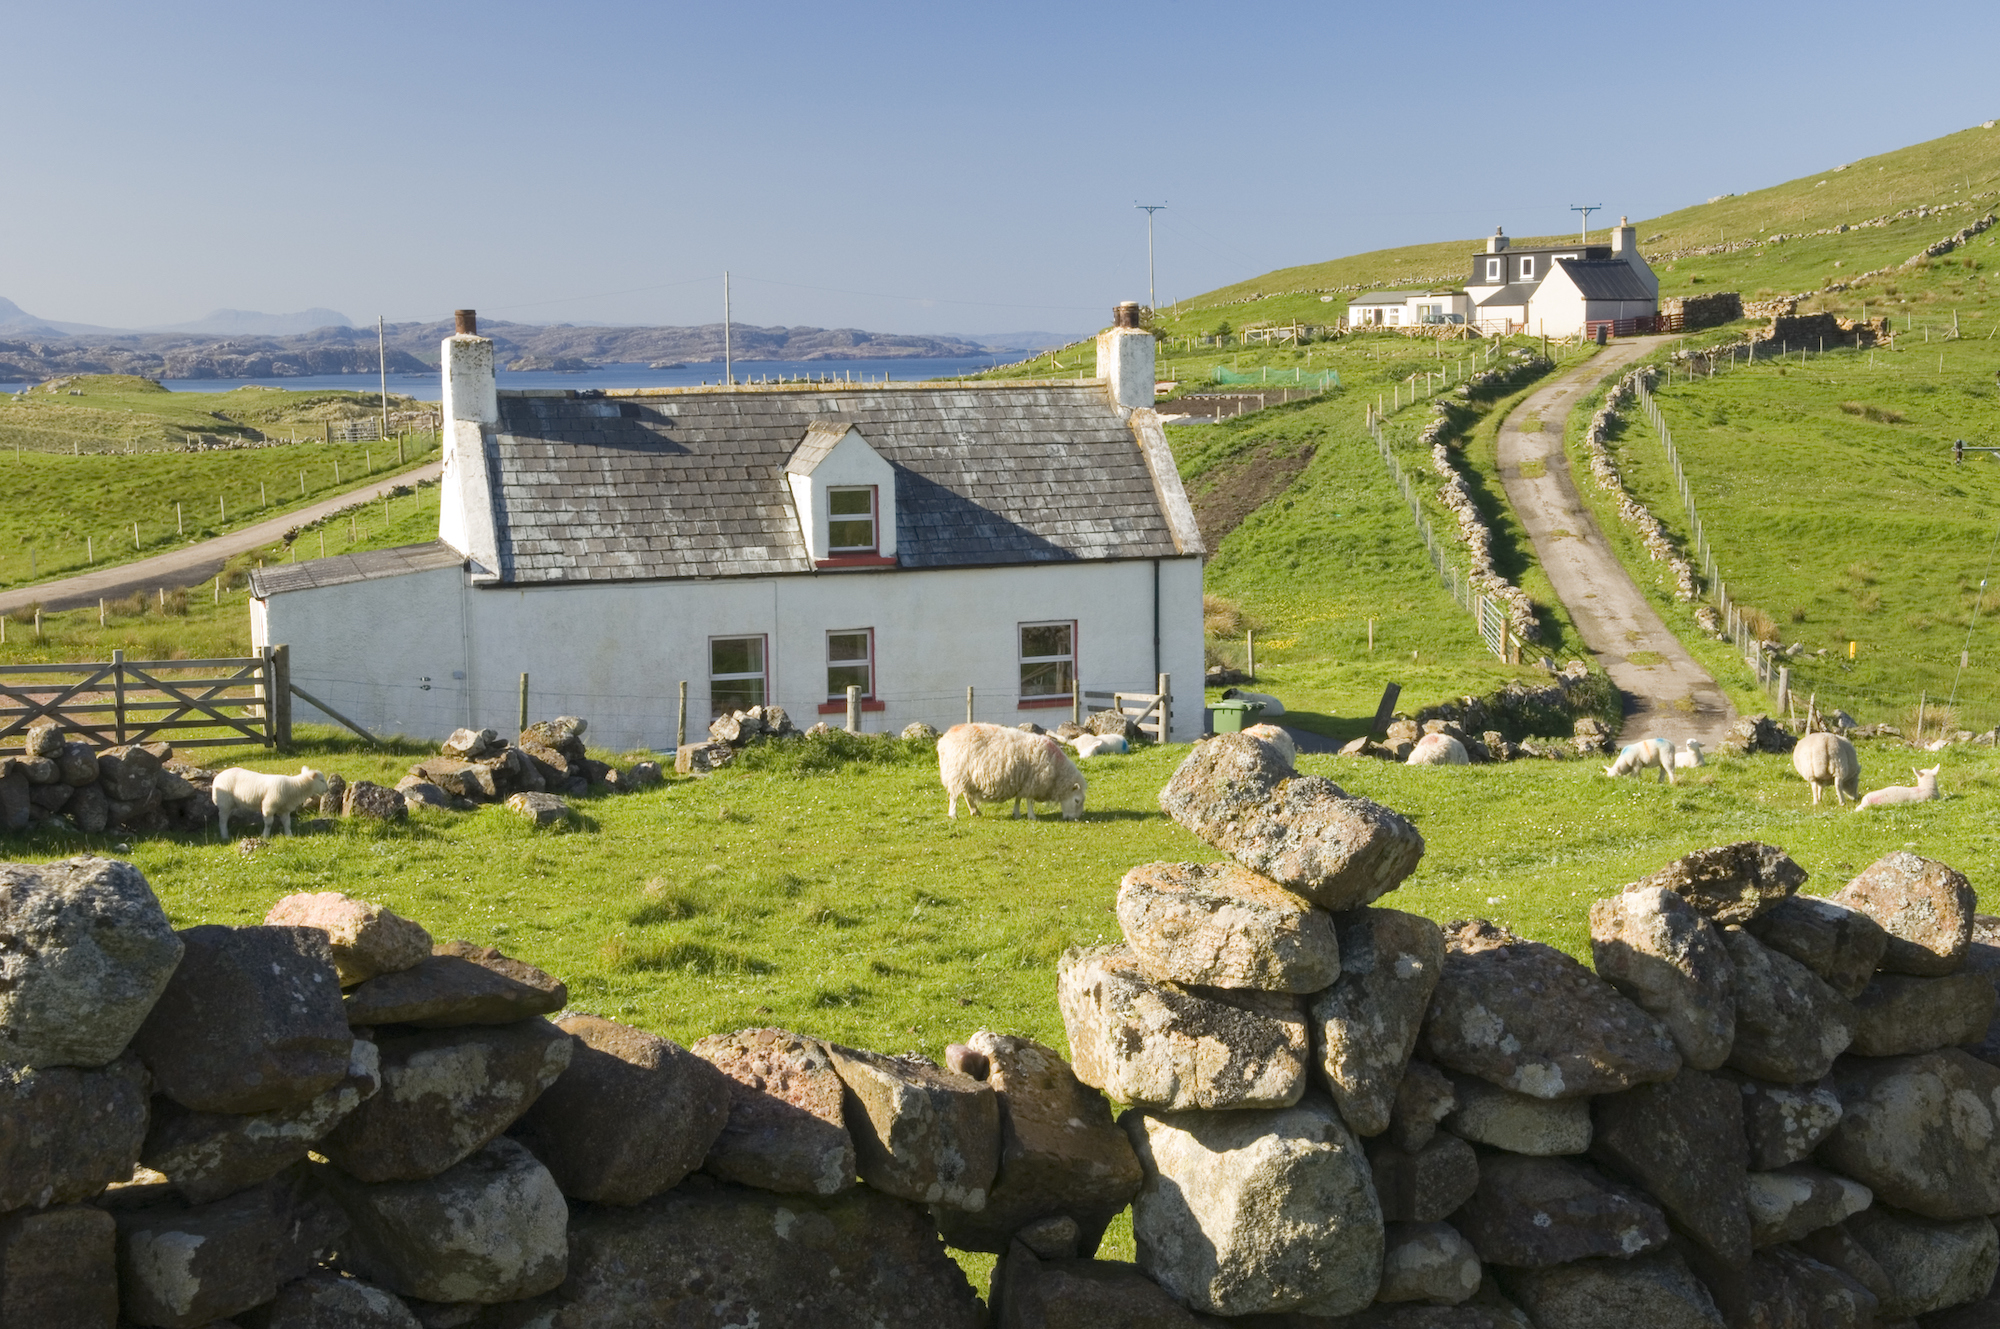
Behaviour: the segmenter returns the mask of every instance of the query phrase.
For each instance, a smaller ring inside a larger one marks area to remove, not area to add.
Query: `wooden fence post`
[[[1170,697],[1171,677],[1167,672],[1157,675],[1156,684],[1158,699],[1158,741],[1162,744],[1169,742],[1171,733],[1171,701]]]
[[[1079,678],[1072,677],[1072,723],[1081,726],[1083,722],[1083,690]]]
[[[847,732],[857,734],[861,733],[860,724],[861,702],[859,685],[849,685],[846,690],[846,720],[845,727]]]
[[[126,740],[125,735],[126,731],[123,666],[124,656],[122,649],[114,649],[112,660],[115,732],[117,743],[122,746]]]
[[[1250,681],[1253,685],[1256,681],[1254,638],[1254,628],[1246,629],[1246,653],[1247,657],[1246,670]]]
[[[520,674],[519,685],[519,719],[518,732],[524,733],[529,724],[529,700],[530,678],[529,673],[525,671]]]
[[[967,725],[974,723],[974,687],[969,685],[966,690],[966,721]]]
[[[267,691],[267,732],[273,745],[281,749],[288,749],[292,743],[292,693],[290,677],[288,644],[278,644],[268,648]]]
[[[688,683],[683,679],[679,684],[678,692],[679,696],[677,728],[676,729],[676,750],[686,745]]]

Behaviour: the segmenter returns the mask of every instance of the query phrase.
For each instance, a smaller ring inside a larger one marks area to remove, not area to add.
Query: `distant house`
[[[1474,255],[1466,291],[1473,308],[1472,320],[1484,331],[1501,334],[1524,331],[1532,335],[1593,337],[1600,324],[1615,335],[1650,330],[1658,314],[1658,279],[1637,248],[1636,229],[1621,219],[1608,244],[1578,244],[1515,248],[1501,230],[1488,240],[1485,251]]]
[[[964,719],[970,686],[977,718],[1002,723],[1066,719],[1075,681],[1094,691],[1152,692],[1160,672],[1177,680],[1174,738],[1201,732],[1203,546],[1153,404],[1155,343],[1131,309],[1100,339],[1097,381],[747,386],[614,392],[496,391],[492,342],[466,329],[443,342],[445,440],[438,540],[431,544],[267,567],[252,575],[254,643],[288,643],[297,685],[369,729],[435,739],[460,726],[510,727],[525,674],[533,715],[576,714],[590,719],[592,740],[616,749],[673,745],[680,681],[688,683],[691,738],[723,710],[778,702],[806,726],[824,714],[842,723],[848,686],[860,688],[868,731]]]
[[[1371,292],[1349,302],[1346,318],[1349,327],[1378,326],[1395,327],[1428,324],[1465,323],[1471,303],[1464,291],[1418,289]]]

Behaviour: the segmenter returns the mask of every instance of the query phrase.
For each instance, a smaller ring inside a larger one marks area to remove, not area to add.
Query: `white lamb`
[[[1296,744],[1290,733],[1282,727],[1270,724],[1259,723],[1246,728],[1242,732],[1258,738],[1278,749],[1288,764],[1296,765],[1297,751]]]
[[[1852,743],[1844,737],[1833,733],[1821,732],[1807,735],[1798,742],[1792,753],[1795,772],[1812,786],[1814,807],[1818,804],[1823,786],[1830,786],[1835,790],[1837,800],[1843,807],[1846,798],[1859,796],[1858,785],[1859,769],[1856,751]]]
[[[219,838],[227,840],[231,816],[238,811],[262,814],[264,838],[271,838],[274,823],[280,825],[287,836],[292,835],[291,816],[310,799],[325,794],[328,787],[326,775],[307,766],[296,776],[261,773],[233,766],[219,773],[212,783],[211,796],[218,812]]]
[[[1699,768],[1705,765],[1702,741],[1688,738],[1682,745],[1682,750],[1675,753],[1674,764],[1677,769]]]
[[[1405,763],[1412,766],[1464,765],[1469,764],[1469,756],[1464,746],[1458,739],[1443,733],[1430,733],[1422,736],[1415,744]]]
[[[1005,726],[977,723],[951,726],[938,741],[941,780],[948,793],[948,817],[955,819],[957,801],[962,795],[971,814],[980,816],[980,803],[1014,800],[1013,817],[1019,818],[1024,801],[1029,819],[1034,819],[1036,802],[1057,804],[1066,820],[1076,820],[1084,810],[1086,779],[1065,754],[1059,741],[1046,735],[1033,735]]]
[[[1275,716],[1284,714],[1285,708],[1282,702],[1274,696],[1233,687],[1224,691],[1223,699],[1262,703],[1264,708],[1262,714],[1266,716]]]
[[[1079,760],[1103,754],[1127,754],[1130,750],[1127,740],[1122,735],[1099,735],[1087,733],[1062,741],[1074,749]]]
[[[1634,744],[1623,747],[1614,762],[1606,768],[1606,776],[1615,777],[1637,774],[1650,767],[1657,767],[1660,781],[1675,783],[1674,771],[1677,756],[1673,742],[1663,738],[1651,737]]]
[[[1912,769],[1917,781],[1916,786],[1893,786],[1870,792],[1858,801],[1856,811],[1877,807],[1909,804],[1936,799],[1938,795],[1938,776],[1941,769],[1941,764],[1925,770]]]

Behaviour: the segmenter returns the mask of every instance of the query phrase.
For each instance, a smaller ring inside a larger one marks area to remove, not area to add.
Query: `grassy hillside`
[[[316,421],[367,415],[361,394],[247,389],[220,395],[167,392],[147,380],[106,377],[65,381],[82,385],[82,399],[36,389],[26,402],[0,397],[0,479],[7,496],[0,504],[0,587],[19,587],[66,576],[90,567],[128,562],[258,522],[376,480],[398,470],[398,441],[324,444]],[[211,434],[226,427],[239,437],[255,426],[275,436],[296,425],[310,443],[201,451],[143,450],[128,454],[83,449],[80,455],[8,447],[10,426],[20,418],[77,425],[104,434],[120,417],[139,421],[134,430],[196,428],[204,417]],[[417,433],[401,445],[405,465],[414,466],[436,457],[435,435]],[[228,422],[207,418],[212,404]]]
[[[2000,129],[1976,128],[1818,172],[1769,188],[1719,198],[1653,218],[1636,218],[1642,249],[1661,276],[1663,295],[1735,289],[1750,295],[1809,291],[1906,258],[1984,215],[2000,200]],[[1197,296],[1162,312],[1162,324],[1177,335],[1211,335],[1223,321],[1237,328],[1256,323],[1329,322],[1341,315],[1351,295],[1369,289],[1464,283],[1471,253],[1483,247],[1484,236],[1383,250],[1276,270]],[[1773,238],[1843,226],[1857,228],[1840,235],[1773,242]],[[1903,217],[1883,226],[1860,226],[1917,208],[1944,209],[1926,217]],[[1519,244],[1563,243],[1571,236],[1515,237]],[[1844,313],[1848,302],[1836,298],[1826,306]],[[1733,246],[1716,254],[1689,251]]]
[[[250,440],[261,437],[321,439],[325,424],[379,419],[382,399],[378,394],[339,390],[298,391],[251,385],[223,393],[173,391],[155,380],[128,375],[71,375],[39,384],[23,393],[0,396],[0,450],[23,448],[81,452],[180,447],[190,436]],[[429,413],[435,406],[392,393],[388,399],[394,433],[396,413]]]

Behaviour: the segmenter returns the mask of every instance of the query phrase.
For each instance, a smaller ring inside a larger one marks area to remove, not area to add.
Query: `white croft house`
[[[1471,307],[1469,298],[1464,291],[1421,289],[1370,292],[1349,302],[1346,316],[1349,327],[1376,326],[1406,326],[1432,324],[1464,324]]]
[[[1173,738],[1200,735],[1203,653],[1201,540],[1155,411],[1153,336],[1137,327],[1136,306],[1120,306],[1120,325],[1100,335],[1096,381],[749,386],[609,392],[496,391],[492,341],[477,336],[469,310],[443,345],[444,450],[439,539],[429,544],[272,566],[252,574],[253,642],[289,645],[293,681],[367,729],[434,740],[461,726],[511,726],[525,672],[533,714],[588,717],[593,741],[614,748],[669,748],[675,740],[679,683],[688,683],[690,739],[723,710],[775,701],[805,725],[824,714],[843,724],[847,687],[861,688],[867,731],[963,720],[969,685],[981,721],[1064,720],[1075,679],[1092,691],[1152,692],[1160,672],[1178,682]]]
[[[1636,229],[1621,218],[1608,244],[1578,244],[1515,248],[1500,229],[1488,241],[1484,252],[1472,255],[1472,273],[1465,289],[1473,307],[1472,320],[1484,331],[1503,334],[1523,331],[1533,335],[1593,337],[1600,323],[1612,335],[1650,331],[1658,313],[1658,280],[1637,247]]]

